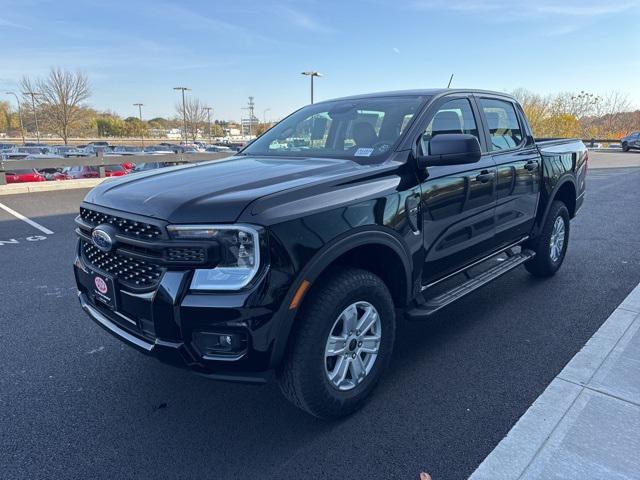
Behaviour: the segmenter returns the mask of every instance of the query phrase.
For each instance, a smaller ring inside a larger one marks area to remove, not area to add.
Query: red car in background
[[[89,178],[99,178],[99,167],[95,166],[74,166],[64,168],[61,173],[54,174],[54,180],[82,179]],[[105,175],[108,177],[122,176],[128,174],[130,171],[119,165],[105,165]]]
[[[36,169],[14,169],[5,171],[6,179],[7,183],[41,182],[46,180],[44,176],[39,173]]]

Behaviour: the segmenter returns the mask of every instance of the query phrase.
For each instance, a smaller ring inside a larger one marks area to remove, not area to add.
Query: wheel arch
[[[535,232],[536,236],[540,231],[546,220],[552,204],[554,201],[559,200],[563,202],[568,207],[570,219],[575,216],[577,208],[577,190],[575,180],[572,176],[566,176],[557,183],[549,195],[545,206],[536,224]]]
[[[290,338],[295,318],[308,293],[323,275],[339,264],[366,269],[380,276],[389,289],[396,307],[404,306],[410,301],[412,288],[412,270],[410,257],[406,245],[394,232],[382,227],[374,226],[367,226],[338,237],[320,249],[302,269],[289,289],[281,307],[281,319],[278,332],[276,336],[272,358],[272,366],[279,365]],[[309,282],[307,287],[295,308],[289,308],[303,282]]]

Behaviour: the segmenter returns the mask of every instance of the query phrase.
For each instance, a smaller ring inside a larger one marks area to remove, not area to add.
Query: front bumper
[[[165,271],[155,291],[136,294],[116,285],[116,310],[111,310],[93,297],[93,277],[90,269],[78,255],[74,267],[80,304],[85,312],[101,327],[124,342],[144,353],[155,357],[164,363],[191,370],[197,373],[216,379],[254,383],[264,383],[272,376],[274,343],[279,331],[278,314],[279,302],[275,302],[273,291],[268,291],[269,272],[249,291],[217,293],[194,293],[189,291],[191,271]],[[229,355],[204,353],[195,340],[198,334],[221,333],[233,333],[245,339],[242,350]]]

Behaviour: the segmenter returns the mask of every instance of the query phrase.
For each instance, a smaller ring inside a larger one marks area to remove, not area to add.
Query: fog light
[[[242,333],[199,332],[193,332],[193,342],[200,353],[203,357],[225,355],[233,354],[234,355],[242,353],[246,350],[247,341],[246,334]]]

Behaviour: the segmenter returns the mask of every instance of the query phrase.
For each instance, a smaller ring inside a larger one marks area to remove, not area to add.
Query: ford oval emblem
[[[92,240],[94,245],[100,250],[104,252],[109,252],[114,249],[115,241],[115,236],[111,227],[107,225],[103,226],[102,225],[95,228],[92,232]]]

